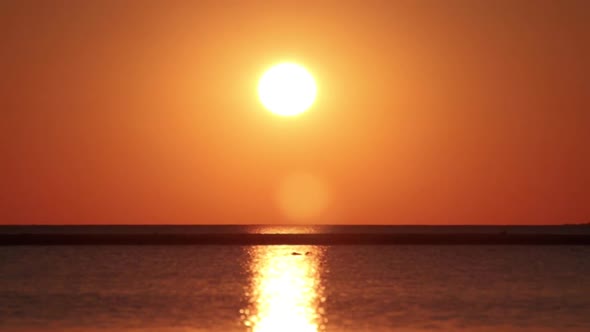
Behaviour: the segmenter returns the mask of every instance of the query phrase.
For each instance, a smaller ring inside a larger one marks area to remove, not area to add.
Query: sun
[[[316,98],[317,88],[315,81],[311,73],[302,66],[298,64],[289,62],[284,62],[273,66],[266,71],[261,78],[258,85],[258,92],[260,100],[264,107],[274,114],[285,116],[294,116],[302,113],[309,109]]]

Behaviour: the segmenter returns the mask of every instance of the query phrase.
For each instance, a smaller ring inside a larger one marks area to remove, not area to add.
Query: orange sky
[[[293,174],[308,174],[322,185],[331,197],[318,216],[306,222],[378,224],[546,224],[590,221],[590,105],[589,101],[590,7],[587,1],[343,1],[333,2],[167,1],[6,1],[0,4],[1,71],[0,88],[1,143],[0,224],[53,223],[285,223],[289,221],[277,200],[280,184]],[[315,76],[320,90],[312,110],[297,118],[280,118],[264,110],[256,96],[257,79],[271,64],[289,59],[305,65]]]

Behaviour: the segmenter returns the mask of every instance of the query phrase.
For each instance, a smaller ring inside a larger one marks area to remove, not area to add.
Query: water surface
[[[0,247],[0,330],[5,331],[250,331],[378,331],[588,331],[590,323],[590,247],[562,246],[204,246],[86,246],[78,247],[58,246]]]

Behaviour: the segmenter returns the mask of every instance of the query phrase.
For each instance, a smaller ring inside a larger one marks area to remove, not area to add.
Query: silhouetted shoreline
[[[338,234],[0,234],[0,246],[35,245],[590,245],[590,235],[558,234],[511,234],[507,233],[491,234],[378,234],[371,233],[349,234],[340,233]]]

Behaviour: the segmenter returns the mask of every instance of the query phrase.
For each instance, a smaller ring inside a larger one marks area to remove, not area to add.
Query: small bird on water
[[[302,255],[301,253],[297,252],[292,252],[291,256],[292,255],[297,256]],[[312,253],[310,251],[306,251],[305,254],[307,256],[311,255]]]

